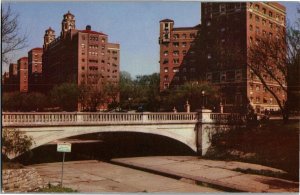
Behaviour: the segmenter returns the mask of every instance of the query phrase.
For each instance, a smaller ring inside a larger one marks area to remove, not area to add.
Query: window
[[[179,51],[174,51],[173,54],[174,56],[178,56],[179,55]]]
[[[260,20],[259,16],[256,16],[255,18],[256,22],[259,22]]]
[[[179,34],[174,34],[173,37],[174,39],[178,39],[179,38]]]
[[[272,28],[273,28],[273,23],[271,22],[269,22],[269,27]]]
[[[220,4],[220,11],[221,13],[225,13],[226,11],[226,5],[224,4]]]
[[[209,21],[207,21],[207,26],[211,26],[211,22]]]
[[[269,17],[272,17],[273,15],[271,11],[269,11]]]
[[[256,91],[259,91],[260,90],[260,86],[258,85],[256,85]]]
[[[168,81],[168,75],[167,75],[165,76],[164,77],[164,81]]]
[[[165,67],[164,70],[165,73],[169,72],[168,71],[168,67]]]
[[[179,45],[179,43],[178,42],[174,42],[173,45],[173,46],[178,47]]]
[[[259,34],[260,32],[259,27],[256,27],[256,33]]]
[[[210,53],[207,55],[208,60],[209,59],[213,58],[212,57]]]
[[[256,10],[259,11],[259,5],[256,4],[255,7]]]
[[[263,10],[263,14],[266,14],[266,8],[261,9]]]
[[[179,59],[173,59],[173,63],[176,64],[180,63],[179,62]]]
[[[260,103],[260,97],[256,97],[256,103]]]
[[[191,33],[190,36],[190,38],[195,38],[196,37],[195,33]]]
[[[253,16],[251,12],[249,15],[250,20],[251,19],[252,19]]]
[[[85,48],[85,44],[81,44],[81,48]]]
[[[253,26],[251,24],[249,27],[250,31],[254,30],[253,29]]]
[[[262,23],[264,27],[266,24],[266,20],[264,19],[262,19]]]
[[[168,51],[164,51],[164,56],[167,56],[168,55]]]
[[[254,38],[250,37],[249,42],[251,45],[253,43],[253,39]]]
[[[188,35],[184,34],[183,33],[182,38],[186,39],[188,37],[186,36]]]
[[[220,31],[223,32],[225,31],[225,28],[223,26]]]
[[[179,72],[179,68],[173,68],[173,72]]]
[[[186,49],[185,51],[184,49],[182,52],[183,55],[186,55],[187,53]]]
[[[104,43],[105,41],[104,37],[103,39],[102,37],[101,42]]]
[[[185,43],[184,41],[182,44],[182,47],[186,47],[187,45],[186,41]]]
[[[85,59],[83,57],[82,62],[85,62]]]
[[[164,24],[166,29],[167,27],[168,29],[169,24],[167,23]]]

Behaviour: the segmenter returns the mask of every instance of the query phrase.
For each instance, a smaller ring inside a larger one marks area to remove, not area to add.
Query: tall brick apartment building
[[[179,85],[189,80],[194,80],[196,76],[196,70],[197,66],[196,59],[196,54],[198,50],[197,39],[200,33],[200,25],[193,27],[174,27],[174,21],[169,19],[165,19],[160,21],[160,34],[159,38],[160,50],[160,90],[162,91],[166,89],[170,86],[174,86]]]
[[[277,3],[248,2],[238,3],[202,3],[201,17],[203,26],[203,34],[206,40],[206,54],[207,58],[205,66],[206,71],[206,80],[210,81],[215,84],[221,87],[222,97],[222,102],[225,107],[225,110],[229,111],[233,109],[242,108],[249,102],[258,113],[265,110],[278,110],[279,108],[273,96],[265,89],[260,81],[254,74],[246,64],[249,63],[248,52],[252,44],[256,44],[259,40],[261,36],[282,36],[280,32],[285,31],[285,22],[286,12],[285,7]],[[266,83],[273,88],[278,88],[277,93],[282,102],[286,100],[286,95],[272,79],[268,78]],[[284,79],[282,74],[277,76],[281,79]]]
[[[286,12],[285,7],[277,3],[273,3],[269,2],[265,3],[260,2],[212,3],[201,3],[201,29],[200,42],[196,42],[198,48],[195,57],[191,56],[182,56],[183,58],[196,61],[196,73],[200,79],[210,82],[220,87],[221,95],[221,101],[226,112],[244,110],[249,103],[258,112],[266,110],[277,110],[280,108],[274,98],[263,86],[247,65],[249,61],[248,58],[249,47],[259,41],[259,36],[278,36],[280,31],[285,31],[285,22]],[[161,83],[160,90],[166,89],[166,83],[171,83],[176,78],[166,74],[165,69],[167,67],[164,63],[166,47],[160,43],[160,63]],[[167,39],[171,44],[176,40],[174,36],[175,33],[171,30],[173,26],[173,20],[162,20],[160,23],[160,40],[165,36],[164,33],[169,32]],[[273,88],[277,88],[277,93],[282,102],[286,100],[286,95],[272,79],[268,79],[267,84]],[[191,80],[194,76],[187,72],[186,77]],[[166,24],[170,25],[169,29],[164,29]],[[184,83],[184,80],[179,80],[178,84]],[[284,80],[283,75],[279,75],[280,79]],[[168,76],[168,82],[164,78]],[[169,64],[173,67],[175,65]]]
[[[42,62],[43,48],[32,48],[28,53],[28,81],[29,91],[40,91],[43,89],[42,82]]]
[[[18,72],[17,79],[17,85],[19,89],[20,92],[24,93],[28,92],[28,59],[27,57],[23,57],[19,59],[17,64],[18,68],[17,67]]]
[[[93,86],[101,91],[106,83],[119,84],[120,46],[118,43],[109,43],[107,35],[101,32],[92,31],[91,26],[87,25],[85,30],[79,30],[75,28],[75,16],[69,12],[63,16],[63,19],[61,25],[62,29],[59,37],[55,38],[55,31],[50,28],[45,31],[43,49],[44,47],[43,60],[43,77],[46,78],[45,83],[50,90],[54,85],[58,85],[67,82],[75,83],[79,85],[86,85]]]

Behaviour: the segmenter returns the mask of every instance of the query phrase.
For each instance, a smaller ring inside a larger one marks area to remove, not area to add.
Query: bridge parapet
[[[13,126],[15,127],[20,126],[43,126],[47,125],[51,126],[70,125],[102,125],[129,124],[195,124],[199,122],[202,123],[225,123],[234,122],[238,123],[244,120],[244,117],[238,114],[225,114],[211,113],[211,111],[202,112],[180,113],[167,113],[169,112],[161,113],[109,113],[83,112],[22,112],[6,112],[2,113],[2,123],[4,127]]]
[[[50,113],[38,112],[40,113],[30,112],[26,113],[18,112],[11,113],[5,112],[2,114],[2,118],[3,126],[32,126],[49,125],[53,126],[60,125],[78,125],[82,124],[86,125],[113,124],[165,124],[169,123],[173,124],[180,123],[198,123],[198,113],[96,113],[64,112]]]

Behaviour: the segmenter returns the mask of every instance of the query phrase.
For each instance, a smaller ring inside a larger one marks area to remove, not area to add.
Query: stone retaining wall
[[[40,188],[44,187],[43,181],[41,177],[38,173],[34,168],[26,168],[22,169],[8,169],[2,170],[2,192],[29,192],[36,191]]]

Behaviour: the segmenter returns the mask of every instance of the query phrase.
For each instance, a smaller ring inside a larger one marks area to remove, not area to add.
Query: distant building
[[[222,101],[225,111],[238,111],[244,107],[249,103],[254,108],[256,112],[261,112],[265,110],[278,110],[279,107],[273,96],[265,89],[260,81],[254,74],[247,65],[248,61],[247,53],[249,52],[249,47],[259,41],[259,36],[268,36],[272,37],[279,36],[279,31],[285,31],[286,25],[285,21],[286,15],[286,8],[278,3],[268,2],[249,2],[215,3],[209,2],[201,4],[202,35],[205,37],[205,53],[206,59],[203,65],[203,69],[206,73],[206,80],[211,82],[221,88],[222,96]],[[270,87],[279,90],[275,90],[282,102],[286,101],[286,95],[272,79],[266,78],[267,83]],[[278,78],[282,80],[286,86],[283,75],[277,74]],[[216,51],[216,47],[221,50]]]
[[[29,91],[42,91],[44,86],[42,84],[42,62],[43,48],[32,48],[28,53],[28,68],[29,86]]]
[[[116,43],[108,43],[108,35],[101,32],[93,31],[90,25],[87,25],[85,30],[79,30],[75,28],[75,16],[69,12],[63,16],[60,36],[56,38],[54,30],[50,28],[45,31],[43,50],[44,48],[43,59],[43,71],[44,83],[49,91],[54,86],[67,82],[71,83],[75,83],[78,85],[87,85],[102,90],[107,83],[117,84],[119,83],[120,53],[120,45]],[[79,110],[85,109],[81,107],[77,109]]]
[[[19,59],[17,65],[18,74],[17,75],[17,85],[20,92],[24,93],[28,92],[28,59],[27,57],[23,57]]]
[[[159,37],[160,51],[160,91],[173,87],[180,85],[187,81],[194,80],[197,78],[197,67],[196,54],[200,46],[196,43],[200,33],[200,25],[193,27],[174,27],[174,21],[169,19],[165,19],[160,21],[160,33]]]

